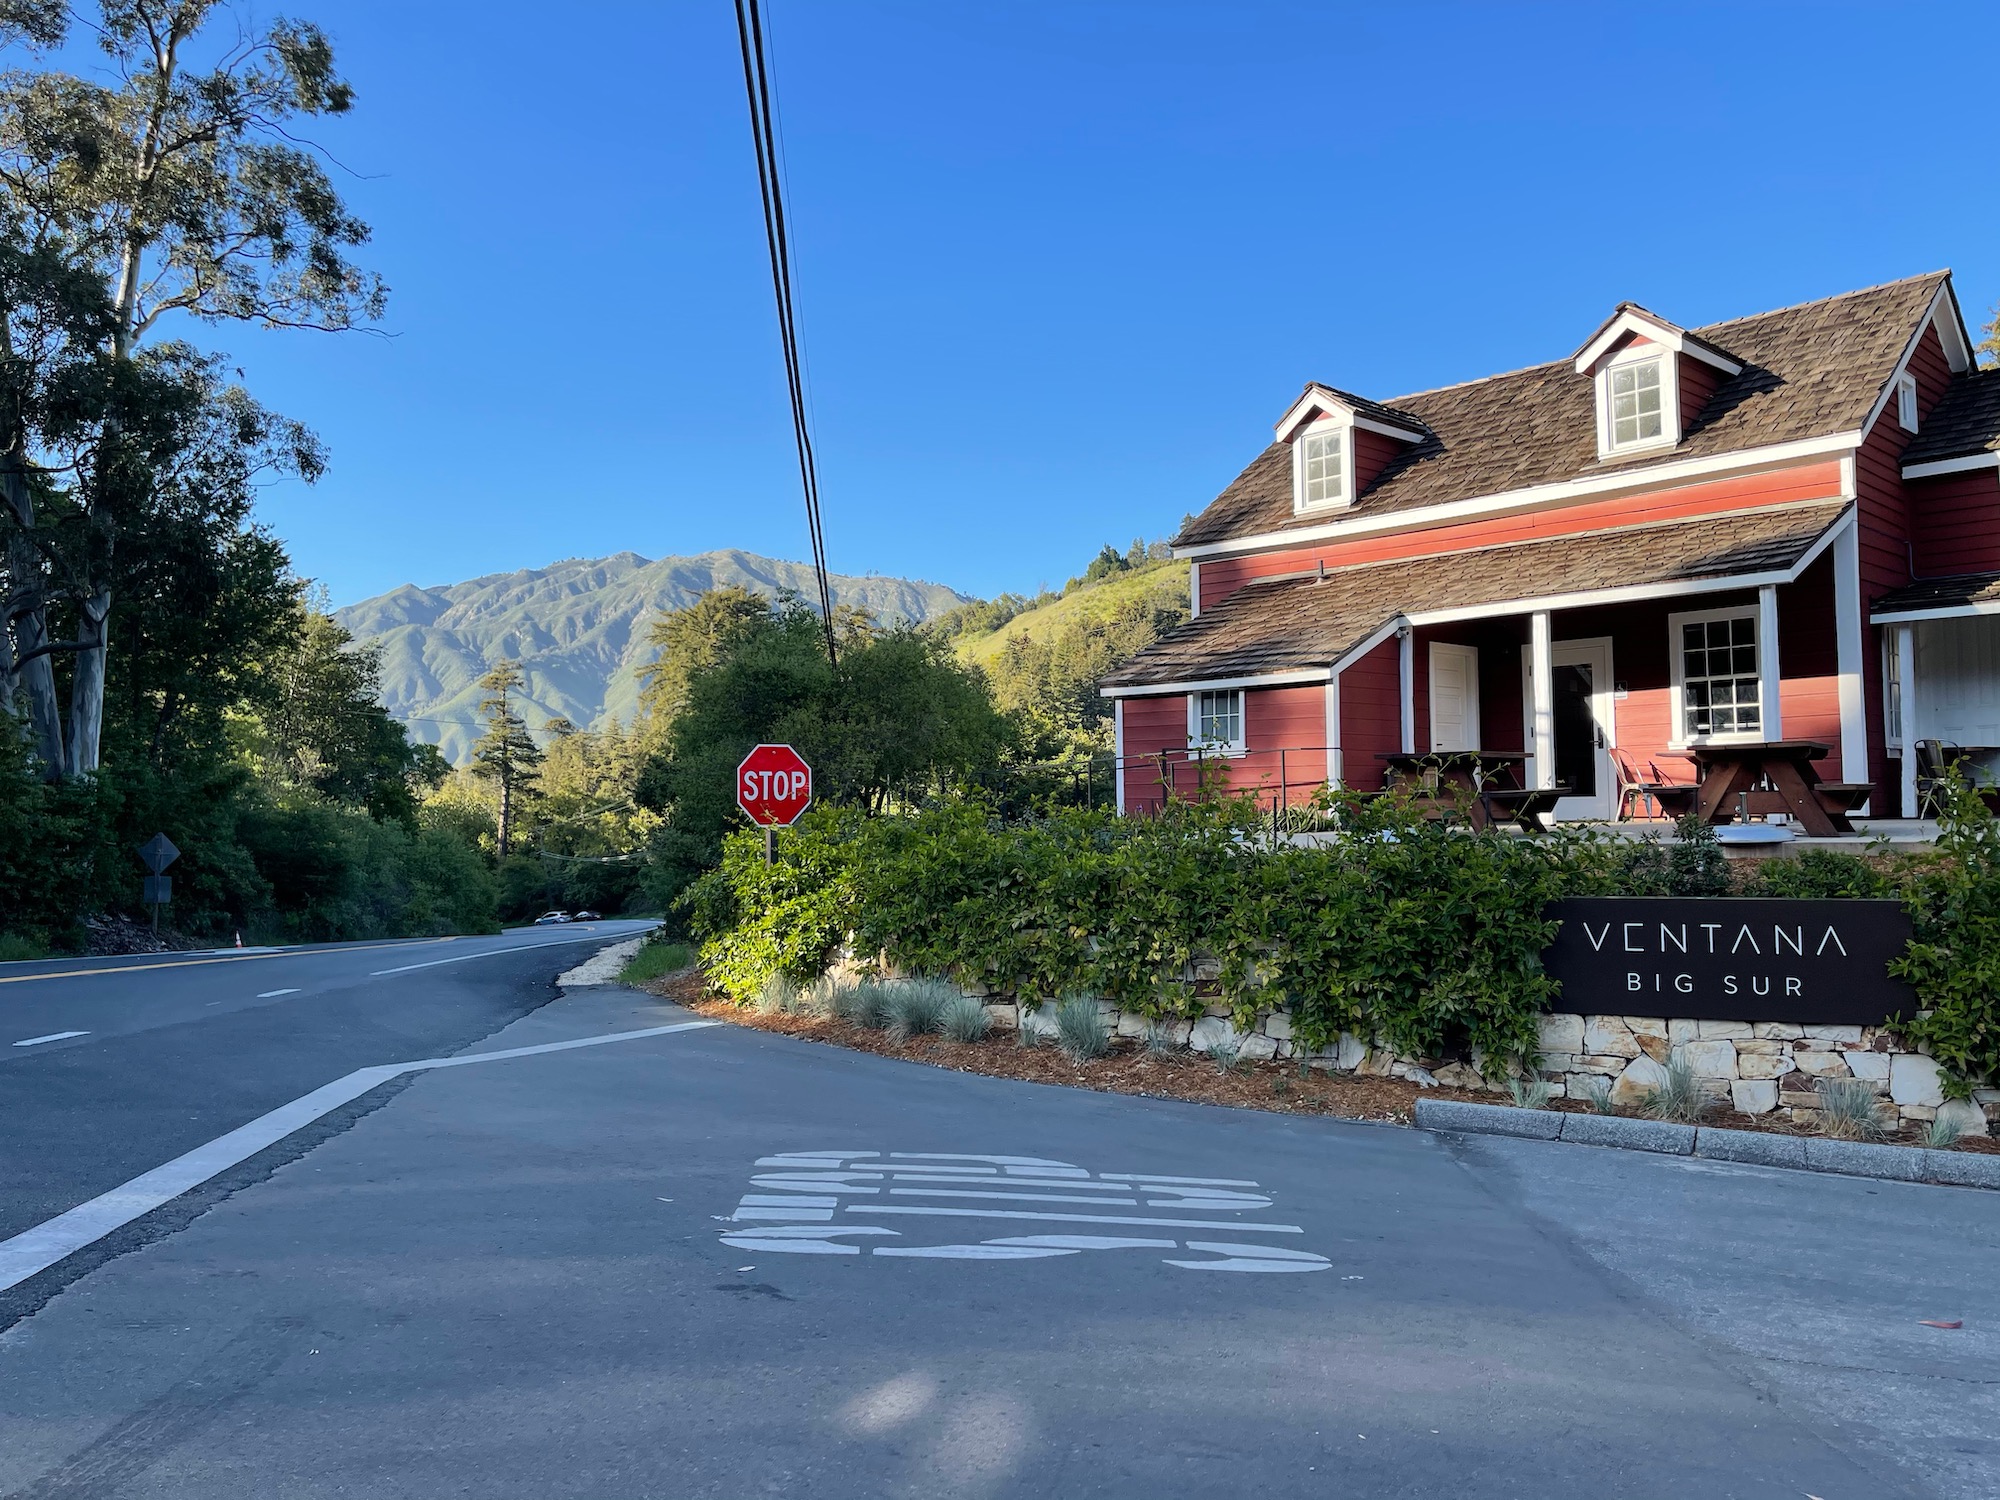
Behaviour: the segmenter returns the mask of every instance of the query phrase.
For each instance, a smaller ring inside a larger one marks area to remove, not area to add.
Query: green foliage
[[[1675,841],[1667,845],[1650,835],[1611,854],[1608,868],[1613,877],[1607,893],[1640,896],[1725,896],[1733,893],[1729,865],[1713,828],[1691,812],[1675,821]]]
[[[1470,1045],[1495,1058],[1533,1052],[1537,1017],[1555,990],[1538,959],[1553,931],[1541,908],[1580,881],[1603,879],[1597,845],[1574,839],[1526,840],[1451,831],[1385,799],[1336,802],[1349,835],[1332,849],[1264,848],[1246,837],[1241,808],[1185,806],[1145,821],[1077,809],[1006,827],[975,805],[951,802],[902,819],[817,816],[779,840],[779,863],[766,870],[758,837],[732,836],[721,868],[690,892],[691,925],[722,988],[745,999],[774,971],[807,983],[843,942],[911,972],[937,973],[1037,1002],[1084,989],[1151,1016],[1199,1014],[1191,971],[1197,953],[1219,960],[1222,994],[1245,1029],[1259,1011],[1289,1002],[1296,1034],[1308,1049],[1330,1044],[1341,1031],[1382,1036],[1404,1053],[1431,1056]]]
[[[1916,994],[1916,1012],[1895,1022],[1904,1040],[1925,1045],[1941,1066],[1947,1097],[1965,1098],[1974,1085],[2000,1076],[2000,825],[1987,810],[1977,792],[1955,773],[1938,790],[1940,836],[1937,857],[1922,864],[1908,883],[1905,899],[1913,920],[1913,940],[1905,957],[1891,964],[1891,973],[1909,982]]]
[[[693,951],[685,944],[662,939],[657,931],[627,963],[619,974],[619,982],[628,985],[642,985],[687,967],[694,961]]]
[[[1854,899],[1881,899],[1896,894],[1891,878],[1878,861],[1835,850],[1805,848],[1790,857],[1771,858],[1755,862],[1742,894],[1776,898],[1807,899],[1843,898]]]
[[[39,959],[47,956],[48,950],[46,944],[31,935],[8,933],[0,933],[0,962],[13,962]]]
[[[1644,1113],[1651,1118],[1683,1124],[1699,1124],[1715,1107],[1695,1075],[1690,1062],[1681,1052],[1675,1051],[1664,1066],[1662,1080],[1647,1092],[1642,1108]]]

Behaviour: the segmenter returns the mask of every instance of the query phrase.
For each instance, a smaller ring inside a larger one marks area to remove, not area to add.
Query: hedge
[[[1329,797],[1344,837],[1318,847],[1273,846],[1258,837],[1253,812],[1231,803],[1176,804],[1144,820],[1079,809],[1007,824],[976,803],[950,803],[907,817],[866,817],[852,810],[819,808],[778,838],[779,859],[767,868],[759,833],[729,837],[721,867],[694,883],[683,904],[712,982],[745,1003],[775,975],[810,984],[843,947],[906,972],[941,975],[1036,1002],[1086,992],[1149,1016],[1197,1016],[1215,996],[1197,995],[1190,978],[1197,955],[1219,965],[1219,994],[1241,1025],[1282,1004],[1305,1048],[1329,1046],[1342,1031],[1380,1039],[1407,1056],[1534,1057],[1540,1017],[1559,997],[1539,958],[1556,928],[1543,914],[1551,900],[1571,895],[1901,896],[1912,911],[1917,939],[1896,971],[1914,986],[1922,1008],[1896,1024],[1935,1053],[1957,1095],[2000,1070],[2000,825],[1964,791],[1947,811],[1945,837],[1936,855],[1864,857],[1813,849],[1794,858],[1730,864],[1707,829],[1689,822],[1673,845],[1568,829],[1536,839],[1450,827],[1390,798]]]

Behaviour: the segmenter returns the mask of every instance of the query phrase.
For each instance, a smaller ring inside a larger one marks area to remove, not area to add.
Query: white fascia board
[[[1926,331],[1935,326],[1949,366],[1954,374],[1965,372],[1971,365],[1970,351],[1963,334],[1955,299],[1951,293],[1951,284],[1948,279],[1939,289],[1882,388],[1862,425],[1861,436],[1864,441],[1895,398],[1899,379],[1903,376]],[[1941,311],[1950,313],[1950,318],[1940,318]]]
[[[1425,435],[1418,431],[1384,422],[1357,413],[1352,420],[1353,426],[1411,444],[1423,442]]]
[[[1654,465],[1586,479],[1571,480],[1399,512],[1357,515],[1319,525],[1174,548],[1175,558],[1196,559],[1293,548],[1318,542],[1391,532],[1423,530],[1470,520],[1517,512],[1558,508],[1578,500],[1673,487],[1711,477],[1755,473],[1827,454],[1850,452],[1862,440],[1860,432],[1849,432],[1711,457]]]
[[[1717,354],[1699,344],[1689,342],[1683,331],[1636,311],[1628,310],[1621,313],[1576,356],[1573,366],[1579,374],[1587,374],[1621,338],[1629,334],[1639,334],[1668,350],[1700,360],[1732,376],[1741,372],[1741,364]]]
[[[1975,601],[1967,604],[1925,609],[1903,610],[1870,614],[1870,623],[1876,625],[1971,617],[2000,614],[2000,601]]]
[[[1323,683],[1332,675],[1330,667],[1315,667],[1271,673],[1227,678],[1203,679],[1164,683],[1099,688],[1099,696],[1110,699],[1175,696],[1194,692]]]
[[[1411,623],[1408,617],[1399,614],[1392,618],[1337,659],[1332,665],[1331,675],[1336,677],[1346,669],[1381,645]]]
[[[1315,384],[1307,389],[1290,407],[1274,428],[1276,441],[1293,441],[1300,429],[1324,414],[1340,418],[1344,425],[1355,426],[1408,443],[1424,441],[1423,432],[1381,421],[1360,413],[1324,387]]]
[[[1749,589],[1793,583],[1819,558],[1845,528],[1855,525],[1855,512],[1851,509],[1829,527],[1796,562],[1787,567],[1760,572],[1615,587],[1548,596],[1500,601],[1490,604],[1442,610],[1410,612],[1407,617],[1412,625],[1420,627],[1475,619],[1564,610]]]
[[[1910,480],[2000,467],[2000,453],[1989,452],[1955,458],[1905,465],[1900,472],[1905,480]]]

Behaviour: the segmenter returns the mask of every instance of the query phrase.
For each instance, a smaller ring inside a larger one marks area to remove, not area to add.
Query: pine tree
[[[486,694],[479,706],[488,726],[474,748],[474,774],[495,784],[498,790],[497,853],[504,859],[510,851],[517,803],[534,790],[543,756],[513,702],[515,693],[526,685],[518,660],[503,659],[481,678],[479,685]]]

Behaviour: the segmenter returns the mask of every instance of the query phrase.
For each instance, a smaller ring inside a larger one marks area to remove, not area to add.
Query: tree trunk
[[[27,535],[34,525],[33,501],[18,453],[0,454],[0,498],[13,513],[16,529],[9,539],[8,566],[14,591],[28,601],[11,619],[15,642],[16,681],[27,702],[33,748],[47,780],[59,780],[65,771],[63,728],[50,655],[40,649],[48,643],[46,612],[39,587],[42,559]],[[15,710],[11,693],[6,706],[10,714]]]
[[[503,860],[509,852],[509,843],[511,815],[511,776],[503,765],[500,778],[500,803],[497,830],[497,854]]]
[[[99,766],[111,590],[99,588],[80,608],[76,637],[82,644],[76,658],[71,693],[69,775],[73,778],[95,773]]]

